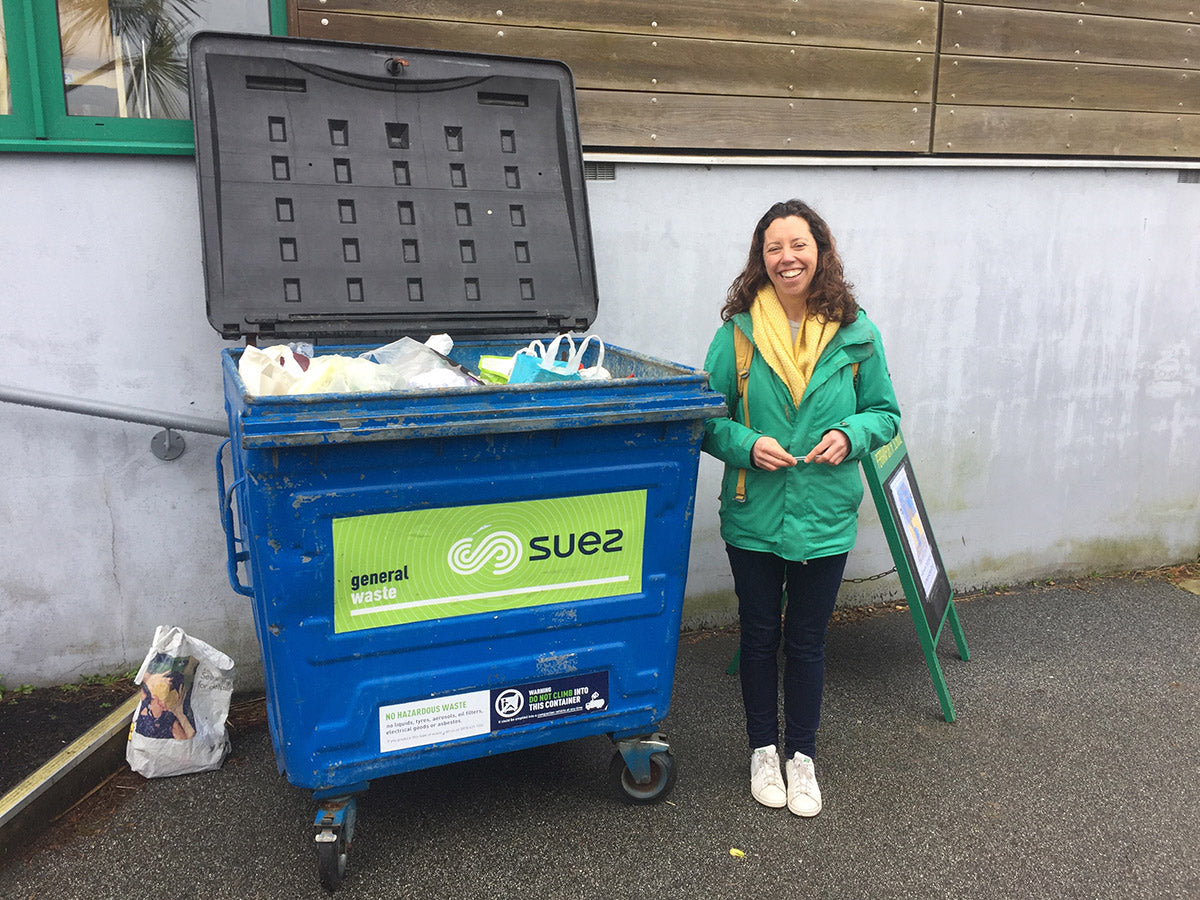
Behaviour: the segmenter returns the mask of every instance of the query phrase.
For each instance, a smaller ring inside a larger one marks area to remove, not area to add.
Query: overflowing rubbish
[[[311,344],[296,342],[262,348],[247,346],[241,354],[237,368],[248,393],[258,396],[377,392],[469,387],[487,384],[519,384],[608,379],[612,376],[604,366],[604,343],[595,333],[584,336],[578,342],[568,333],[559,335],[546,344],[537,339],[510,356],[481,356],[477,374],[450,358],[454,340],[447,334],[434,335],[423,343],[407,337],[353,356],[334,353],[318,355]],[[596,348],[595,364],[584,367],[584,355],[593,343]]]

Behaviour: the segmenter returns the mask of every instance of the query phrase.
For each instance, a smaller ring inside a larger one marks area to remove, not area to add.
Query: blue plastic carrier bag
[[[513,356],[513,368],[507,383],[518,384],[575,381],[580,379],[580,367],[576,352],[576,346],[570,335],[558,335],[547,346],[537,340]],[[560,344],[566,347],[566,359],[560,359]]]

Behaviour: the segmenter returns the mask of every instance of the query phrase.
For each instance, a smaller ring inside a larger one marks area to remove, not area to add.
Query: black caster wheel
[[[612,759],[609,769],[610,784],[616,797],[623,802],[637,805],[656,803],[664,799],[673,789],[677,776],[677,772],[674,760],[669,751],[654,752],[650,757],[651,778],[649,782],[640,785],[635,779],[626,764],[622,754],[617,750]]]
[[[342,885],[347,867],[348,849],[346,842],[341,835],[337,835],[331,840],[323,840],[319,838],[317,844],[318,866],[321,883],[328,891],[335,891]]]
[[[315,840],[320,881],[325,889],[331,892],[336,890],[342,885],[346,871],[356,818],[356,803],[353,797],[337,799],[323,803],[315,822]]]

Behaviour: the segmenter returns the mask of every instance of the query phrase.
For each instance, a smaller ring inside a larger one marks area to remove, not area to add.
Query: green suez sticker
[[[334,519],[332,525],[334,556],[334,626],[337,633],[459,616],[641,592],[647,491],[636,490],[563,498],[396,512]]]

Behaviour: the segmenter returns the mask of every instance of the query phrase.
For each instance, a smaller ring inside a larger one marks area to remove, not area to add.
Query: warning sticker
[[[490,691],[478,691],[448,697],[381,707],[379,713],[381,753],[489,733]]]
[[[380,750],[385,753],[492,733],[505,729],[533,723],[541,723],[569,716],[601,712],[608,709],[608,673],[605,671],[543,680],[518,686],[471,692],[420,701],[384,706],[379,709]]]
[[[552,679],[494,691],[491,726],[493,731],[534,722],[542,722],[576,714],[602,711],[608,708],[608,672],[600,672]]]

